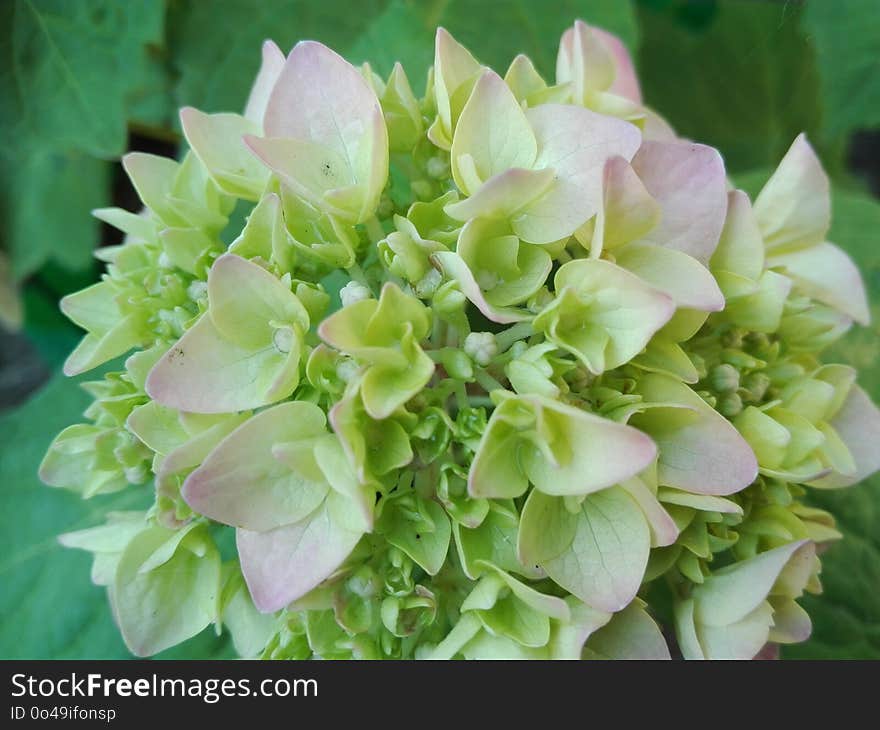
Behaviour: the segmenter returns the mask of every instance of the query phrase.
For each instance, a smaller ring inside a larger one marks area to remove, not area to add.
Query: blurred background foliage
[[[355,62],[367,60],[384,76],[399,59],[419,92],[432,59],[434,27],[444,25],[482,61],[502,71],[517,52],[527,52],[545,75],[552,76],[559,34],[578,17],[618,34],[635,54],[646,100],[686,136],[718,146],[734,181],[754,193],[800,130],[806,130],[835,182],[832,236],[861,264],[872,298],[875,325],[852,332],[831,354],[860,368],[862,382],[880,400],[880,207],[875,196],[880,182],[880,11],[877,0],[809,0],[802,2],[739,0],[266,0],[3,0],[0,9],[0,267],[0,521],[0,658],[114,658],[128,656],[112,622],[103,590],[89,585],[87,554],[59,548],[57,533],[95,524],[108,509],[139,507],[146,495],[136,489],[82,503],[77,495],[40,486],[35,470],[54,433],[78,419],[88,400],[75,382],[61,377],[59,366],[80,335],[58,312],[57,299],[99,278],[93,248],[119,242],[114,233],[89,216],[90,209],[112,205],[136,209],[138,203],[117,162],[130,149],[174,155],[180,138],[176,109],[189,104],[210,112],[240,110],[258,65],[261,40],[271,37],[285,50],[304,37],[322,40]],[[810,642],[784,650],[788,657],[880,657],[880,478],[850,491],[823,493],[817,501],[837,515],[846,539],[825,554],[825,596],[804,600],[816,626]],[[228,657],[227,642],[208,631],[163,656]]]

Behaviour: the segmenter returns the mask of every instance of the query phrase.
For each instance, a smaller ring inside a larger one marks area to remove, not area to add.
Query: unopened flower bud
[[[737,415],[742,411],[743,405],[741,398],[737,392],[730,392],[721,396],[717,399],[716,408],[724,417],[731,418]]]
[[[358,369],[359,369],[357,363],[350,359],[343,359],[338,362],[336,366],[336,375],[342,382],[347,383],[356,377]]]
[[[426,298],[431,296],[436,291],[443,279],[442,275],[437,269],[430,269],[415,285],[414,290],[417,296],[421,298]]]
[[[450,169],[449,166],[448,161],[438,156],[435,156],[428,159],[426,166],[427,174],[434,179],[442,179],[449,176]]]
[[[771,382],[769,377],[765,374],[761,372],[755,372],[747,376],[743,382],[743,386],[750,396],[753,401],[761,401],[764,397]]]
[[[279,353],[285,354],[290,353],[296,336],[294,330],[290,327],[284,326],[275,329],[272,336],[274,346]]]
[[[343,308],[356,302],[372,298],[372,293],[368,287],[361,283],[353,280],[347,283],[340,291],[340,297]]]
[[[484,367],[488,364],[497,353],[498,350],[497,343],[493,334],[489,332],[471,332],[465,339],[463,347],[466,354],[477,364]]]
[[[739,386],[739,372],[731,364],[722,364],[713,368],[709,374],[709,385],[716,391],[720,393],[725,393],[735,391]]]
[[[187,296],[194,302],[198,302],[206,297],[207,297],[207,283],[199,280],[195,280],[187,287]]]
[[[430,200],[433,196],[433,186],[426,180],[416,180],[411,183],[411,187],[414,194],[421,200]]]

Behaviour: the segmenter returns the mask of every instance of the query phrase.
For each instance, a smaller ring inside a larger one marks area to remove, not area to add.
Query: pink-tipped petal
[[[145,388],[148,395],[163,405],[185,411],[208,414],[215,413],[228,413],[255,408],[273,401],[267,395],[279,365],[274,350],[255,351],[234,344],[223,338],[215,326],[209,314],[205,313],[163,357],[149,373]]]
[[[362,535],[335,525],[326,504],[304,520],[266,532],[254,532],[241,529],[237,530],[237,546],[243,574],[256,607],[261,612],[274,612],[303,596],[333,574],[348,556]]]
[[[592,28],[593,31],[610,52],[614,60],[615,72],[615,79],[608,91],[626,98],[637,104],[643,103],[640,88],[632,59],[626,47],[618,37],[599,28]]]
[[[662,216],[658,225],[644,237],[642,241],[682,251],[707,264],[718,243],[724,223],[727,206],[726,177],[722,158],[714,148],[688,142],[661,142],[651,141],[644,143],[632,160],[632,164],[648,191],[661,206]]]
[[[633,425],[647,432],[657,443],[660,452],[658,475],[660,484],[699,494],[728,495],[744,489],[757,477],[758,465],[753,451],[731,423],[709,406],[703,399],[687,386],[668,376],[651,373],[643,376],[639,382],[639,392],[647,402],[681,404],[689,409],[657,407],[631,417]]]
[[[606,163],[604,189],[604,225],[602,249],[611,249],[634,240],[650,232],[659,222],[661,215],[660,206],[650,195],[630,164],[623,157],[613,157]]]
[[[593,29],[582,21],[576,20],[572,28],[567,29],[561,38],[556,67],[556,84],[570,83],[575,104],[584,104],[588,93],[608,90],[615,78],[615,60],[610,50]]]
[[[630,161],[640,146],[641,135],[637,127],[625,121],[595,113],[587,109],[569,105],[545,104],[526,111],[538,142],[538,153],[534,167],[554,169],[556,178],[547,193],[528,206],[522,218],[512,221],[515,232],[524,240],[538,244],[551,243],[571,235],[602,208],[605,165],[610,158],[618,156]]]
[[[275,43],[270,40],[265,40],[262,47],[262,63],[249,95],[244,113],[245,117],[262,128],[264,115],[273,89],[280,75],[285,63],[285,56]]]
[[[248,420],[218,444],[199,467],[188,476],[181,490],[184,500],[197,512],[222,523],[251,530],[264,531],[301,520],[320,505],[330,488],[314,457],[314,439],[326,432],[324,413],[315,405],[303,402],[288,402],[266,410]],[[294,469],[276,456],[274,449],[278,446],[299,447]]]
[[[373,92],[358,70],[336,53],[322,44],[312,41],[304,41],[297,44],[288,57],[269,98],[264,121],[266,136],[309,140],[328,147],[346,157],[356,145],[356,141],[365,131],[372,112],[378,107],[378,102]]]

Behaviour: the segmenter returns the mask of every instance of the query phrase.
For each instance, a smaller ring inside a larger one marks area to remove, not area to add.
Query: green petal
[[[803,540],[789,543],[723,569],[716,572],[694,591],[695,617],[698,624],[720,627],[735,623],[745,618],[760,606],[770,593],[787,563],[793,559],[798,551],[812,549],[812,543]]]
[[[466,194],[473,194],[484,181],[511,168],[531,168],[537,154],[537,142],[523,111],[510,89],[498,75],[487,69],[476,84],[463,110],[456,127],[451,150],[451,167],[456,184]],[[463,156],[469,157],[475,175],[465,175],[461,168]]]
[[[794,141],[783,159],[756,199],[754,207],[755,215],[766,244],[768,251],[779,252],[808,247],[822,242],[829,228],[831,216],[830,187],[828,178],[818,158],[802,132]]]
[[[616,264],[635,274],[647,283],[672,297],[677,306],[706,311],[719,311],[724,308],[724,298],[714,278],[707,268],[691,256],[683,252],[650,244],[634,243],[615,251]]]
[[[402,550],[430,575],[436,575],[445,563],[451,539],[451,525],[444,509],[434,501],[426,500],[419,500],[419,508],[424,511],[422,519],[415,521],[409,517],[411,510],[391,509],[383,520],[382,532],[389,543]]]
[[[240,346],[250,348],[262,348],[272,344],[274,330],[282,324],[296,326],[302,333],[309,328],[309,319],[306,310],[287,285],[257,264],[232,254],[226,254],[215,260],[208,277],[209,312],[213,323],[222,336]]]
[[[517,542],[517,552],[521,563],[536,565],[561,555],[569,548],[574,539],[577,530],[578,516],[568,510],[562,498],[546,495],[535,488],[529,495],[522,509]]]
[[[581,504],[575,537],[570,548],[561,555],[541,564],[553,580],[589,605],[603,611],[617,612],[630,603],[637,591],[644,575],[650,548],[650,534],[647,522],[637,504],[624,490],[614,487],[586,496]]]
[[[437,106],[438,118],[428,135],[430,140],[442,149],[450,149],[457,120],[471,91],[481,72],[482,68],[469,51],[456,41],[443,27],[437,29],[435,43],[434,70],[434,95]]]
[[[590,636],[586,643],[586,657],[619,660],[667,660],[671,658],[668,646],[658,625],[645,610],[640,601],[636,600],[622,611],[614,615],[610,622]]]
[[[534,323],[535,328],[546,332],[550,340],[579,357],[586,367],[596,374],[623,364],[637,355],[654,335],[671,317],[675,307],[671,298],[643,282],[640,278],[609,262],[596,259],[582,259],[566,263],[557,272],[555,282],[558,298],[537,316]]]
[[[713,272],[725,271],[752,280],[757,280],[763,271],[764,255],[764,243],[747,194],[739,190],[735,190],[728,193],[727,215],[718,245],[709,263]]]
[[[366,411],[372,418],[380,420],[386,418],[420,392],[427,384],[434,372],[434,362],[413,342],[411,337],[406,337],[400,346],[407,349],[408,366],[404,369],[379,365],[375,365],[367,370],[361,384],[361,393]]]
[[[147,567],[145,560],[175,536],[173,532],[160,527],[152,527],[142,532],[131,541],[120,558],[111,594],[116,618],[127,646],[138,656],[149,656],[192,637],[217,619],[220,587],[220,560],[218,552],[203,527],[188,533],[179,543],[170,557],[160,565]]]
[[[180,112],[181,125],[190,147],[210,173],[212,178],[224,192],[250,200],[258,200],[268,181],[269,173],[250,152],[241,139],[246,134],[260,134],[262,126],[236,114],[205,114],[191,107],[184,107]]]
[[[870,318],[868,300],[863,280],[856,264],[843,250],[831,243],[823,242],[804,249],[783,253],[772,253],[767,260],[768,267],[778,269],[794,280],[799,291],[812,298],[834,308],[863,325],[869,324]]]

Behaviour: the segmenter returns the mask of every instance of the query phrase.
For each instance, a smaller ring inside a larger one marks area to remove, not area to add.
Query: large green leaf
[[[578,17],[617,34],[632,48],[636,43],[637,31],[635,15],[630,0],[565,0],[553,4],[551,12],[539,11],[530,0],[368,0],[353,5],[349,0],[279,0],[271,4],[254,0],[216,0],[210,3],[196,2],[173,4],[169,20],[172,63],[180,75],[176,95],[179,104],[190,104],[206,111],[235,111],[241,108],[259,63],[260,41],[271,37],[286,53],[297,40],[312,39],[324,42],[353,62],[369,61],[382,76],[389,74],[395,61],[401,60],[415,89],[423,90],[425,73],[433,60],[433,39],[436,26],[442,25],[473,51],[479,60],[503,72],[517,53],[528,53],[542,72],[552,76],[559,36]]]
[[[98,241],[98,224],[88,215],[91,208],[107,206],[110,196],[110,164],[99,160],[124,153],[127,141],[127,119],[132,109],[141,109],[146,120],[156,124],[170,116],[170,95],[164,85],[165,72],[154,51],[163,42],[165,6],[163,0],[132,0],[123,4],[109,0],[14,0],[0,4],[0,122],[0,131],[6,143],[0,153],[0,214],[4,223],[0,236],[10,256],[13,275],[22,279],[52,258],[65,268],[84,271],[92,265],[91,253]]]
[[[41,485],[36,475],[37,467],[50,440],[63,427],[78,420],[89,399],[73,382],[58,375],[34,398],[17,412],[0,417],[0,564],[0,616],[0,658],[126,658],[130,656],[112,620],[104,589],[93,586],[89,580],[90,556],[85,552],[62,548],[56,541],[57,534],[102,523],[107,510],[140,508],[149,502],[148,487],[131,487],[115,495],[83,501],[74,493]],[[191,658],[218,656],[227,651],[225,639],[217,639],[209,630],[167,655]]]
[[[388,0],[364,0],[355,4],[345,0],[323,0],[317,3],[306,0],[277,0],[273,3],[254,0],[215,0],[211,2],[176,2],[170,7],[168,22],[171,63],[180,78],[175,91],[177,106],[192,105],[206,112],[242,110],[260,62],[260,46],[264,39],[273,39],[286,54],[298,40],[309,39],[318,40],[344,54],[374,18],[379,16],[388,4]]]
[[[717,4],[717,10],[705,27],[692,28],[680,23],[670,14],[642,7],[640,13],[642,32],[639,66],[645,99],[672,123],[681,135],[721,148],[729,171],[737,171],[776,164],[800,131],[815,135],[821,121],[818,86],[813,49],[799,27],[801,8],[793,3],[758,3],[745,0],[727,0]]]
[[[385,78],[390,73],[395,62],[402,64],[416,93],[423,93],[427,71],[433,62],[435,29],[441,25],[473,52],[477,59],[502,74],[517,54],[524,53],[533,60],[538,70],[551,82],[554,78],[557,48],[562,32],[578,18],[618,35],[631,50],[637,45],[638,29],[633,4],[630,0],[564,0],[554,3],[552,12],[536,13],[531,0],[435,0],[431,3],[412,0],[391,0],[383,12],[363,29],[354,45],[347,49],[345,55],[354,63],[369,61],[372,67]],[[492,27],[491,34],[484,30]]]
[[[880,15],[876,0],[837,0],[833,2],[814,0],[807,3],[803,19],[805,30],[812,38],[816,51],[824,103],[825,125],[827,136],[837,136],[856,128],[880,126]]]
[[[86,271],[94,267],[93,251],[99,240],[99,222],[89,214],[91,209],[105,205],[109,197],[111,167],[108,163],[77,151],[56,152],[43,146],[34,146],[28,157],[21,156],[2,184],[6,191],[1,207],[8,237],[8,247],[14,277],[22,278],[41,267],[49,259],[53,259],[67,269]]]
[[[0,5],[0,94],[4,100],[0,117],[0,124],[5,134],[36,139],[57,149],[78,149],[93,155],[105,157],[123,153],[126,141],[126,108],[130,101],[142,95],[141,82],[151,76],[149,67],[154,63],[147,45],[161,43],[165,4],[159,0],[132,0],[122,3],[111,0],[11,0]]]

